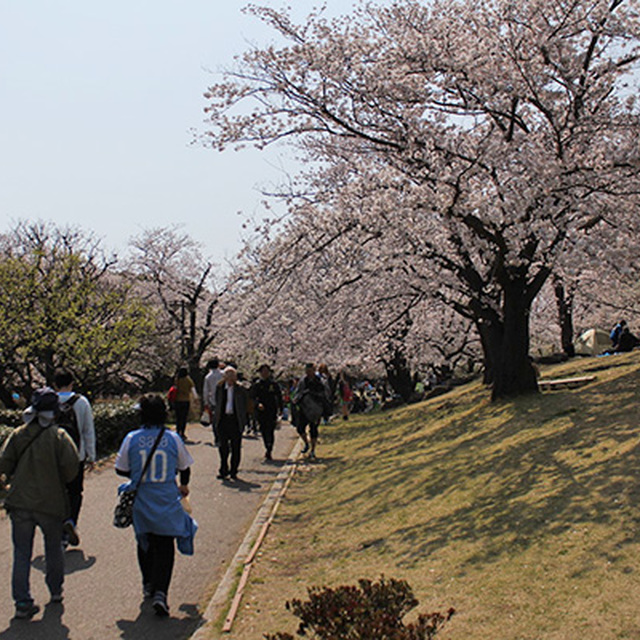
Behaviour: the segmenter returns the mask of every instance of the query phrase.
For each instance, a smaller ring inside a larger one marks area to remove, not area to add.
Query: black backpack
[[[60,403],[58,419],[58,426],[66,430],[71,437],[77,448],[80,448],[80,432],[78,427],[77,418],[74,408],[75,403],[79,397],[77,394],[73,394],[68,400]]]

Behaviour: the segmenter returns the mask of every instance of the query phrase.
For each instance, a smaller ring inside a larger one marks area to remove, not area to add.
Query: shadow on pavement
[[[241,492],[250,492],[253,490],[261,488],[262,485],[258,483],[255,483],[244,480],[240,477],[234,480],[228,478],[222,481],[223,485],[230,488],[234,488]]]
[[[65,553],[65,575],[69,575],[78,571],[82,571],[91,568],[96,562],[96,556],[85,556],[83,551],[80,549],[74,549]],[[37,555],[32,562],[33,567],[44,574],[46,570],[46,564],[44,555]]]
[[[121,633],[119,637],[123,640],[183,640],[189,638],[198,627],[202,625],[203,619],[195,604],[182,603],[177,609],[187,615],[181,618],[174,617],[162,618],[155,616],[150,601],[141,603],[139,616],[134,620],[118,620],[116,624]]]
[[[45,606],[42,618],[38,619],[38,617],[32,620],[21,620],[15,619],[11,620],[10,625],[6,630],[0,633],[0,640],[69,640],[69,628],[62,623],[62,615],[64,611],[63,605],[59,604],[49,604]]]

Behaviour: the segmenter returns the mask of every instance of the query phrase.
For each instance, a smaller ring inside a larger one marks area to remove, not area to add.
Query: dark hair
[[[177,372],[177,377],[180,378],[186,377],[188,375],[188,371],[186,367],[180,367]]]
[[[57,388],[66,387],[73,383],[73,375],[69,371],[65,369],[60,368],[55,371],[54,376],[54,383]]]
[[[167,408],[164,400],[159,394],[146,394],[140,398],[139,404],[140,406],[140,419],[142,424],[150,426],[162,425],[166,422],[167,416]]]
[[[207,363],[207,367],[209,370],[213,370],[218,368],[219,366],[219,359],[217,358],[213,358]]]
[[[265,369],[270,372],[271,372],[271,368],[268,364],[264,363],[259,367],[257,371],[261,373],[263,369]]]

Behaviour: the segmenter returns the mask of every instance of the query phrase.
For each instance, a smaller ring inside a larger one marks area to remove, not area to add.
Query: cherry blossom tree
[[[192,377],[199,384],[201,377],[201,360],[215,339],[217,334],[214,312],[219,300],[219,292],[214,263],[203,256],[200,244],[175,226],[171,227],[147,229],[130,241],[131,253],[128,263],[128,271],[138,279],[138,288],[141,295],[145,296],[151,306],[159,310],[159,320],[155,343],[163,344],[164,367],[186,363]]]
[[[385,372],[393,388],[407,400],[413,389],[412,374],[417,368],[424,372],[478,356],[467,326],[421,289],[412,270],[401,259],[396,266],[389,260],[387,243],[390,238],[354,226],[353,233],[342,232],[340,242],[331,241],[336,232],[332,216],[316,216],[314,206],[299,208],[296,218],[270,241],[247,246],[236,267],[233,281],[228,288],[235,293],[222,303],[221,349],[234,355],[257,351],[279,368],[292,369],[306,361],[325,361],[333,371],[347,367],[373,375]],[[303,223],[306,216],[319,218],[315,226]]]
[[[261,147],[286,139],[295,145],[310,168],[302,178],[311,193],[319,182],[332,197],[316,207],[314,222],[334,215],[337,226],[330,242],[340,243],[358,225],[365,237],[378,231],[391,238],[386,259],[414,271],[415,281],[429,282],[429,290],[477,327],[495,399],[538,388],[529,357],[529,318],[533,302],[569,244],[575,252],[588,229],[591,244],[602,226],[613,223],[624,234],[636,232],[640,158],[638,113],[630,83],[637,68],[639,25],[636,2],[629,0],[523,0],[445,0],[426,3],[415,0],[400,0],[380,6],[365,4],[349,16],[327,21],[319,12],[297,26],[286,12],[254,7],[248,10],[271,25],[289,44],[249,50],[223,80],[206,93],[210,126],[203,139],[214,148],[250,144]]]

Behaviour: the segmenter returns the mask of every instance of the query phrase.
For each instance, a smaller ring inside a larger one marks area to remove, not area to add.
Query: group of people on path
[[[93,468],[96,458],[96,438],[92,409],[87,397],[73,391],[73,377],[67,370],[60,370],[55,373],[54,388],[45,387],[36,390],[24,415],[24,425],[15,429],[7,439],[0,456],[0,480],[8,489],[4,503],[11,520],[13,548],[12,589],[16,618],[30,619],[40,611],[30,592],[30,569],[36,527],[43,532],[45,552],[45,580],[53,605],[63,602],[64,549],[79,544],[78,523],[82,501],[85,470]],[[181,554],[192,554],[197,524],[180,502],[189,495],[190,470],[193,460],[185,445],[190,402],[195,395],[195,386],[186,369],[180,368],[175,381],[175,392],[170,401],[176,416],[176,431],[166,428],[168,410],[164,397],[156,394],[143,395],[138,404],[141,426],[126,435],[116,456],[115,472],[128,479],[118,490],[136,489],[133,523],[144,598],[150,598],[157,616],[169,616],[168,594],[174,562],[176,545]],[[282,391],[266,363],[258,369],[258,378],[248,390],[240,383],[236,368],[213,359],[209,364],[203,387],[204,410],[208,414],[219,456],[218,479],[236,481],[241,459],[241,442],[251,400],[265,447],[265,461],[272,460],[276,427],[284,409]],[[328,379],[312,364],[306,364],[304,376],[298,381],[292,394],[292,422],[304,444],[303,453],[315,459],[320,422],[330,417],[332,409],[332,391]]]
[[[80,543],[77,527],[82,501],[84,470],[93,467],[96,458],[94,421],[90,403],[86,397],[73,392],[73,378],[69,372],[60,370],[55,375],[55,388],[43,387],[34,392],[30,405],[24,412],[24,425],[15,429],[7,439],[0,456],[0,478],[7,489],[4,505],[10,517],[13,543],[12,590],[16,619],[31,619],[41,608],[35,603],[30,590],[30,572],[35,532],[38,527],[43,534],[45,557],[45,581],[50,594],[50,605],[63,603],[64,549]],[[192,555],[196,523],[182,506],[180,500],[189,494],[190,469],[193,460],[180,436],[166,427],[167,407],[163,398],[156,394],[142,396],[138,404],[141,427],[127,434],[116,457],[115,472],[130,479],[119,490],[133,486],[137,489],[133,510],[133,525],[143,586],[143,597],[152,599],[153,608],[158,616],[169,616],[167,597],[174,562],[175,544],[183,554]]]

